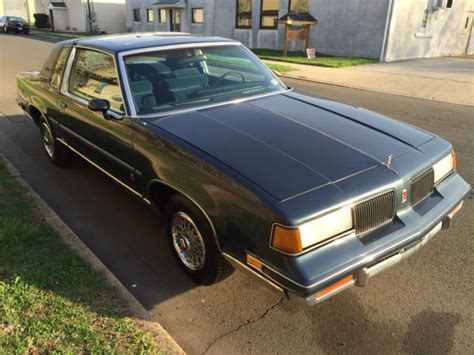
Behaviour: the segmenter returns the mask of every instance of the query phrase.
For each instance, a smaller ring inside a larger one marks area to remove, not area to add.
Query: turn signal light
[[[276,249],[292,254],[302,252],[303,250],[300,233],[299,229],[294,229],[286,228],[276,225],[273,231],[272,241],[271,245]]]
[[[455,151],[453,149],[452,156],[453,166],[453,170],[456,170],[457,166],[457,159]]]
[[[355,273],[344,278],[325,288],[317,292],[316,293],[316,298],[320,298],[326,295],[334,290],[338,289],[354,281],[355,279]]]
[[[248,264],[260,270],[262,270],[263,266],[262,262],[259,261],[259,260],[252,256],[248,254],[247,255],[246,260]]]

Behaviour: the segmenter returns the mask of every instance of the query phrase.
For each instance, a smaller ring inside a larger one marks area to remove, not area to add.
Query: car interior
[[[219,53],[211,52],[205,53],[200,49],[165,51],[129,57],[125,60],[131,93],[134,101],[137,113],[143,114],[156,112],[173,107],[216,101],[243,94],[252,93],[252,89],[258,91],[266,90],[268,86],[276,86],[271,75],[262,71],[255,63],[244,57],[227,57]]]

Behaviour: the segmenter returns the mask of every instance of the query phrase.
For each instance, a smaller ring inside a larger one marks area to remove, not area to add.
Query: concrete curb
[[[6,157],[0,154],[0,159],[5,165],[10,174],[14,177],[17,182],[26,189],[26,193],[32,198],[44,220],[56,231],[67,248],[78,254],[93,270],[104,278],[107,283],[117,292],[123,301],[128,312],[128,316],[146,331],[153,333],[154,339],[162,349],[173,354],[185,354],[184,350],[175,341],[159,323],[149,321],[149,314],[141,304],[116,277],[79,238],[70,228],[49,206],[22,177],[20,173]]]
[[[403,97],[413,98],[421,100],[425,100],[435,102],[458,105],[469,107],[474,107],[473,105],[468,104],[455,101],[443,100],[429,98],[421,95],[411,95],[394,92],[387,90],[376,90],[355,85],[336,83],[328,81],[312,79],[305,77],[294,76],[283,74],[278,77],[289,79],[315,83],[340,87],[372,92]]]

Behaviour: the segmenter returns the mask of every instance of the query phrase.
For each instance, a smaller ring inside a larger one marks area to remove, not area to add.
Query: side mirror
[[[91,111],[102,112],[105,114],[110,108],[110,104],[108,100],[102,99],[94,98],[90,100],[88,104],[88,107]]]

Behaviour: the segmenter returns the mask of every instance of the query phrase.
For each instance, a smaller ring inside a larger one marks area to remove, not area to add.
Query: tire
[[[29,35],[29,30],[24,30],[24,34],[27,35]]]
[[[165,215],[168,237],[172,251],[178,263],[188,276],[197,283],[203,285],[210,285],[218,282],[224,279],[233,272],[232,266],[226,262],[217,246],[213,231],[208,221],[200,210],[186,198],[179,194],[175,194],[169,200],[166,207]],[[190,258],[190,250],[194,248],[194,257]],[[179,233],[184,230],[188,234]]]
[[[68,153],[67,149],[62,143],[58,142],[46,121],[42,120],[40,125],[40,129],[43,146],[46,154],[53,164],[59,166],[63,166],[67,163]]]

